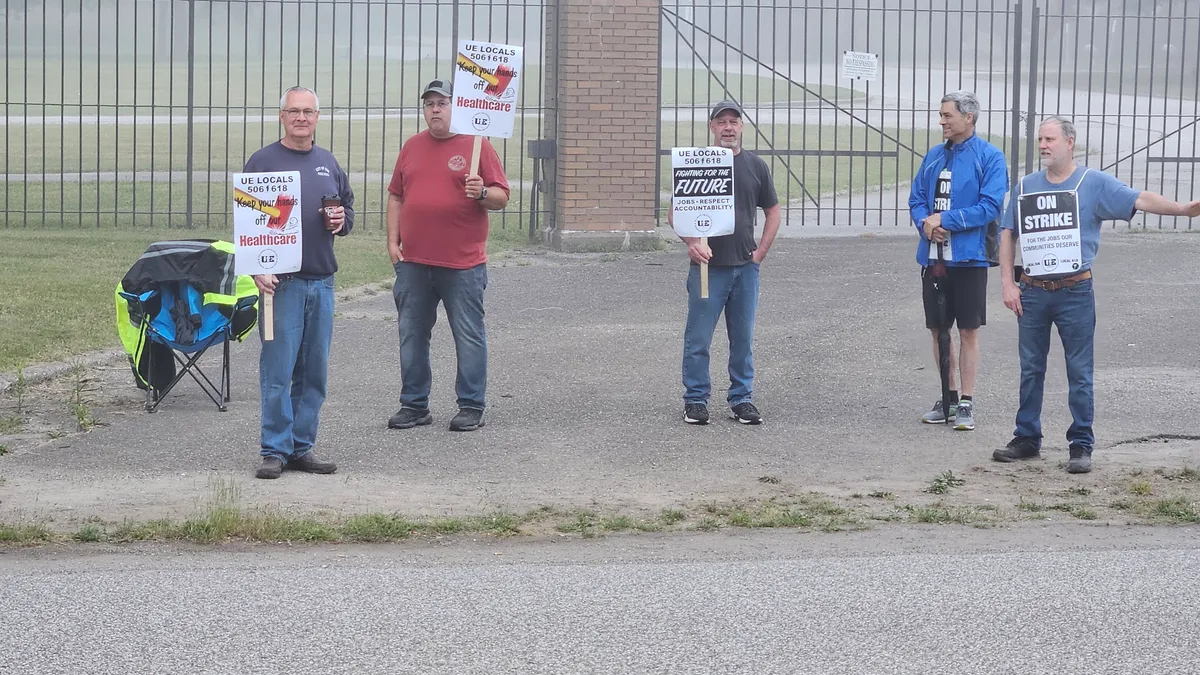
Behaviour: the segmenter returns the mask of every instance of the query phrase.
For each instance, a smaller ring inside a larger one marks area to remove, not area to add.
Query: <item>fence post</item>
[[[560,22],[561,13],[560,6],[561,0],[548,0],[544,6],[544,32],[543,37],[545,48],[543,82],[544,92],[541,111],[542,115],[541,138],[554,141],[555,149],[551,157],[542,160],[542,179],[545,185],[543,210],[545,217],[544,232],[548,233],[557,228],[557,187],[558,153],[557,147],[558,127],[559,84],[561,27]]]
[[[450,47],[451,52],[449,64],[457,64],[457,50],[459,39],[460,1],[461,0],[453,0],[452,9],[451,46]],[[454,74],[457,70],[457,66],[452,66],[451,71],[451,78]]]
[[[193,225],[193,181],[194,159],[194,142],[193,133],[194,111],[195,47],[195,0],[188,0],[188,64],[187,95],[187,131],[186,154],[186,227],[190,229]],[[168,176],[173,173],[168,167]]]
[[[1038,48],[1040,7],[1034,1],[1031,22],[1031,37],[1028,100],[1028,110],[1026,136],[1025,173],[1033,173],[1033,155],[1035,140],[1035,133],[1037,109],[1036,96],[1037,74],[1038,59],[1039,55]]]
[[[1021,108],[1020,104],[1021,84],[1022,50],[1023,20],[1023,3],[1018,1],[1015,5],[1014,27],[1013,64],[1013,85],[1011,107],[1011,159],[1010,163],[1011,179],[1010,187],[1015,187],[1019,179],[1019,163],[1021,144],[1020,134],[1021,122]]]
[[[657,154],[662,148],[662,125],[663,61],[663,1],[658,2],[658,17],[657,21],[658,33],[657,48],[658,56],[657,77],[658,81],[657,94],[657,104],[655,114],[655,150],[656,156],[653,189],[655,221],[655,228],[661,227],[662,214],[661,203],[662,159]],[[678,82],[678,65],[675,71]],[[671,208],[670,201],[667,208]]]

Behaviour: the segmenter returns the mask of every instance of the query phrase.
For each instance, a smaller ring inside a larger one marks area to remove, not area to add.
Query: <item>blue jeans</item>
[[[1093,421],[1094,417],[1093,373],[1094,361],[1095,301],[1093,283],[1090,279],[1068,288],[1050,291],[1023,285],[1021,293],[1022,315],[1019,319],[1019,349],[1021,369],[1020,399],[1014,436],[1032,439],[1040,446],[1042,435],[1040,417],[1042,408],[1044,384],[1052,324],[1057,326],[1064,351],[1069,388],[1068,400],[1073,422],[1067,433],[1067,441],[1090,453],[1094,445]]]
[[[751,400],[754,373],[752,345],[759,284],[759,263],[750,262],[737,266],[709,266],[709,297],[701,300],[699,266],[692,263],[687,280],[688,314],[684,337],[683,369],[684,403],[707,403],[711,389],[709,367],[710,345],[718,320],[724,310],[729,344],[729,359],[728,370],[731,384],[727,397],[730,407]]]
[[[334,318],[334,276],[319,279],[286,278],[278,282],[274,296],[274,340],[262,342],[260,357],[261,433],[261,456],[278,456],[283,462],[308,454],[316,440],[320,410],[326,397],[328,365]]]
[[[393,293],[398,315],[402,385],[400,401],[402,406],[423,411],[428,409],[432,380],[430,357],[430,339],[437,317],[437,308],[439,301],[443,304],[455,344],[457,359],[456,395],[459,408],[484,409],[487,374],[487,350],[483,298],[487,283],[486,263],[463,270],[400,261],[394,265],[396,277]]]

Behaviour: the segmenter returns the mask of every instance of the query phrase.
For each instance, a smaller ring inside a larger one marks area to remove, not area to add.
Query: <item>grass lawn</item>
[[[1098,98],[1104,94],[1147,97],[1155,99],[1170,98],[1181,98],[1187,101],[1195,99],[1200,89],[1200,72],[1190,63],[1184,70],[1178,57],[1172,59],[1169,68],[1164,57],[1159,55],[1157,67],[1151,69],[1148,58],[1141,62],[1135,72],[1120,70],[1117,65],[1106,71],[1101,63],[1094,63],[1095,70],[1090,71],[1086,69],[1089,64],[1086,56],[1077,62],[1073,61],[1060,70],[1042,70],[1038,72],[1039,98],[1051,106],[1055,101],[1055,95],[1042,93],[1044,88],[1090,92]]]
[[[14,125],[0,129],[0,161],[9,173],[46,174],[105,171],[185,171],[187,167],[187,127],[183,124],[144,124],[118,124]],[[317,143],[334,153],[343,167],[352,172],[385,172],[390,175],[403,142],[419,131],[417,120],[394,115],[387,119],[323,119],[317,126]],[[282,131],[277,121],[268,122],[195,124],[193,134],[193,171],[239,172],[252,152],[279,139]],[[517,118],[513,139],[489,139],[513,174],[532,172],[531,162],[525,158],[525,141],[541,137],[541,118],[534,112]]]
[[[417,108],[420,89],[432,78],[451,76],[449,64],[429,59],[345,58],[315,64],[307,58],[289,63],[235,60],[227,64],[224,57],[215,57],[211,67],[205,57],[198,57],[193,76],[194,88],[192,100],[198,114],[206,114],[210,107],[218,116],[228,107],[238,114],[247,107],[252,112],[277,109],[278,97],[285,88],[299,83],[316,89],[324,110],[361,110],[367,108]],[[166,106],[187,106],[188,70],[186,64],[157,63],[144,56],[137,59],[88,61],[53,59],[0,58],[0,71],[12,99],[29,103],[0,105],[0,114],[15,116],[149,114],[153,104],[156,114],[184,114],[182,107],[170,112]],[[662,100],[665,105],[707,104],[723,98],[720,81],[743,101],[790,100],[811,99],[809,95],[766,72],[755,74],[749,65],[746,73],[669,68],[662,69]],[[537,109],[545,93],[544,75],[541,63],[527,62],[521,77],[519,108]],[[812,85],[814,90],[831,99],[851,93],[846,88]],[[629,77],[629,83],[654,89],[655,83]]]
[[[768,156],[780,196],[803,197],[802,184],[814,195],[847,190],[860,191],[907,181],[920,163],[920,156],[902,146],[924,153],[941,138],[937,131],[885,129],[883,133],[863,129],[780,123],[746,127],[745,138],[748,149],[838,150],[896,150],[897,158],[862,158],[799,156]],[[90,182],[9,182],[0,192],[10,225],[73,227],[82,225],[108,227],[184,225],[187,185],[180,175],[172,182],[162,175],[158,181]],[[373,174],[353,181],[363,228],[381,230],[386,183],[394,166],[395,150],[415,127],[392,122],[385,127],[382,120],[361,120],[350,123],[327,122],[326,135],[330,141],[355,150],[339,155],[350,172]],[[221,228],[229,227],[228,187],[221,176],[241,167],[241,134],[246,132],[257,148],[262,125],[239,125],[227,146],[224,132],[212,129],[213,146],[199,144],[197,174],[193,187],[193,224]],[[129,125],[115,137],[122,145],[97,155],[93,146],[85,168],[97,171],[96,157],[103,157],[99,170],[149,170],[153,158],[155,170],[185,169],[179,138],[172,149],[147,137]],[[529,186],[515,183],[532,179],[532,163],[518,141],[498,142],[513,189],[513,200],[501,219],[503,228],[518,227],[527,222],[532,201]],[[662,122],[660,148],[709,143],[704,122]],[[10,156],[29,150],[24,161],[35,167],[42,160],[41,148],[57,147],[56,128],[46,128],[47,142],[31,138],[28,146],[10,142]],[[669,157],[662,156],[660,190],[669,190]],[[205,180],[209,164],[220,182]],[[70,171],[79,168],[78,160],[67,156]],[[170,127],[155,127],[162,137]],[[85,131],[95,134],[97,126],[84,127]],[[652,191],[653,180],[647,180],[645,188]],[[46,161],[57,162],[59,157],[49,156]]]
[[[211,66],[206,56],[198,56],[193,75],[193,104],[198,108],[195,114],[205,114],[210,106],[215,109],[277,109],[282,90],[298,84],[315,88],[324,110],[406,106],[416,109],[422,87],[433,78],[451,76],[448,60],[340,57],[335,61],[327,54],[320,54],[322,61],[314,64],[317,54],[307,50],[304,58],[288,62],[235,59],[227,63],[224,55],[214,56]],[[151,105],[157,107],[156,114],[184,114],[183,109],[168,110],[166,106],[187,106],[188,64],[154,61],[143,52],[136,61],[132,58],[95,60],[18,58],[0,59],[0,73],[5,73],[12,99],[27,101],[29,105],[0,106],[9,115],[96,115],[131,114],[149,114]],[[527,63],[521,76],[520,105],[536,107],[544,89],[542,68],[539,63]]]
[[[0,234],[7,228],[54,228],[58,229],[99,228],[103,230],[152,228],[161,233],[168,232],[167,228],[184,228],[187,224],[186,181],[124,182],[9,183],[6,189],[0,177]],[[224,232],[232,228],[230,186],[224,182],[194,182],[192,198],[192,226]],[[368,181],[352,180],[355,195],[356,225],[361,231],[381,232],[385,229],[384,214],[388,174]],[[505,210],[492,215],[493,228],[527,228],[532,201],[532,186],[514,183],[510,178],[511,198]],[[538,197],[539,222],[545,218],[546,203],[543,195]]]
[[[117,283],[151,242],[172,238],[231,238],[229,231],[210,229],[78,229],[64,230],[9,228],[0,230],[0,286],[6,290],[0,296],[0,373],[30,364],[65,359],[89,350],[121,347],[116,332],[114,294]],[[355,232],[335,243],[340,270],[336,277],[338,289],[387,280],[393,276],[382,230],[371,232]],[[517,228],[493,228],[488,251],[493,252],[528,245],[527,232]]]
[[[858,193],[877,188],[907,183],[913,176],[930,147],[942,141],[941,130],[882,129],[882,133],[857,126],[851,131],[850,127],[778,124],[755,127],[747,126],[743,135],[745,147],[750,150],[784,149],[816,151],[820,150],[895,151],[897,156],[879,158],[802,155],[793,156],[775,155],[763,156],[772,170],[779,199],[806,199],[805,189],[815,197],[848,191]],[[675,146],[708,145],[707,128],[704,122],[686,123],[676,125],[664,123],[661,146],[665,149]],[[670,192],[670,156],[661,157],[660,191]],[[983,136],[990,142],[1009,153],[1005,136]]]

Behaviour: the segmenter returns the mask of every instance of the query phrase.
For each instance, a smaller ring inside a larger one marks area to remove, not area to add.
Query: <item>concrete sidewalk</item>
[[[233,346],[233,403],[220,414],[191,381],[184,381],[154,415],[142,412],[128,367],[120,363],[95,371],[94,412],[103,424],[88,432],[26,445],[0,458],[0,520],[50,516],[66,522],[96,516],[109,520],[188,515],[210,498],[215,475],[240,485],[243,503],[310,512],[398,511],[407,514],[471,514],[544,505],[581,508],[642,509],[818,489],[840,494],[877,489],[912,490],[944,470],[979,474],[995,470],[989,454],[1010,438],[1017,398],[1016,320],[1002,305],[998,270],[992,270],[974,433],[921,425],[918,420],[940,394],[929,334],[923,326],[913,240],[906,237],[781,238],[763,266],[756,338],[756,401],[767,421],[749,428],[727,419],[724,327],[719,324],[712,356],[714,424],[695,428],[682,423],[680,369],[687,261],[681,249],[617,257],[526,253],[492,261],[487,301],[490,366],[488,426],[476,433],[454,434],[445,428],[454,412],[454,348],[443,316],[434,330],[434,425],[405,431],[388,430],[385,421],[398,408],[399,372],[395,309],[389,292],[339,302],[327,400],[318,451],[340,465],[336,476],[285,475],[278,481],[258,481],[257,337]],[[1199,443],[1183,440],[1163,444],[1129,443],[1155,434],[1200,434],[1200,315],[1196,309],[1200,235],[1106,232],[1097,266],[1097,470],[1089,480],[1122,466],[1197,464]],[[1049,458],[1064,461],[1068,417],[1061,346],[1053,339],[1043,421]],[[996,473],[994,482],[968,486],[981,501],[1010,478]],[[1046,461],[1046,475],[1062,473]]]

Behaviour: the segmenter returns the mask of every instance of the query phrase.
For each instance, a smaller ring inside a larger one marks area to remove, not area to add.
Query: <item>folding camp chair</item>
[[[168,283],[157,289],[140,294],[120,293],[130,303],[131,317],[135,312],[146,318],[144,338],[168,349],[147,349],[147,369],[149,373],[145,409],[154,413],[162,400],[186,374],[190,375],[220,410],[225,411],[231,398],[229,365],[230,343],[234,338],[232,317],[225,314],[221,305],[202,302],[203,295],[189,283]],[[223,345],[220,385],[216,386],[200,367],[199,360],[209,348],[219,344]],[[173,370],[176,363],[180,368],[166,384],[162,385],[162,371],[168,367]],[[235,303],[235,311],[252,306],[258,298],[244,298]],[[173,363],[162,363],[166,355],[173,357]]]
[[[258,294],[251,277],[232,275],[232,244],[207,240],[159,242],[152,245],[117,286],[116,295],[119,333],[128,354],[137,386],[146,390],[145,410],[155,412],[159,404],[186,375],[190,375],[220,410],[225,411],[231,398],[230,365],[230,341],[243,339],[257,323]],[[218,345],[222,346],[219,384],[215,384],[198,363],[207,350]]]

